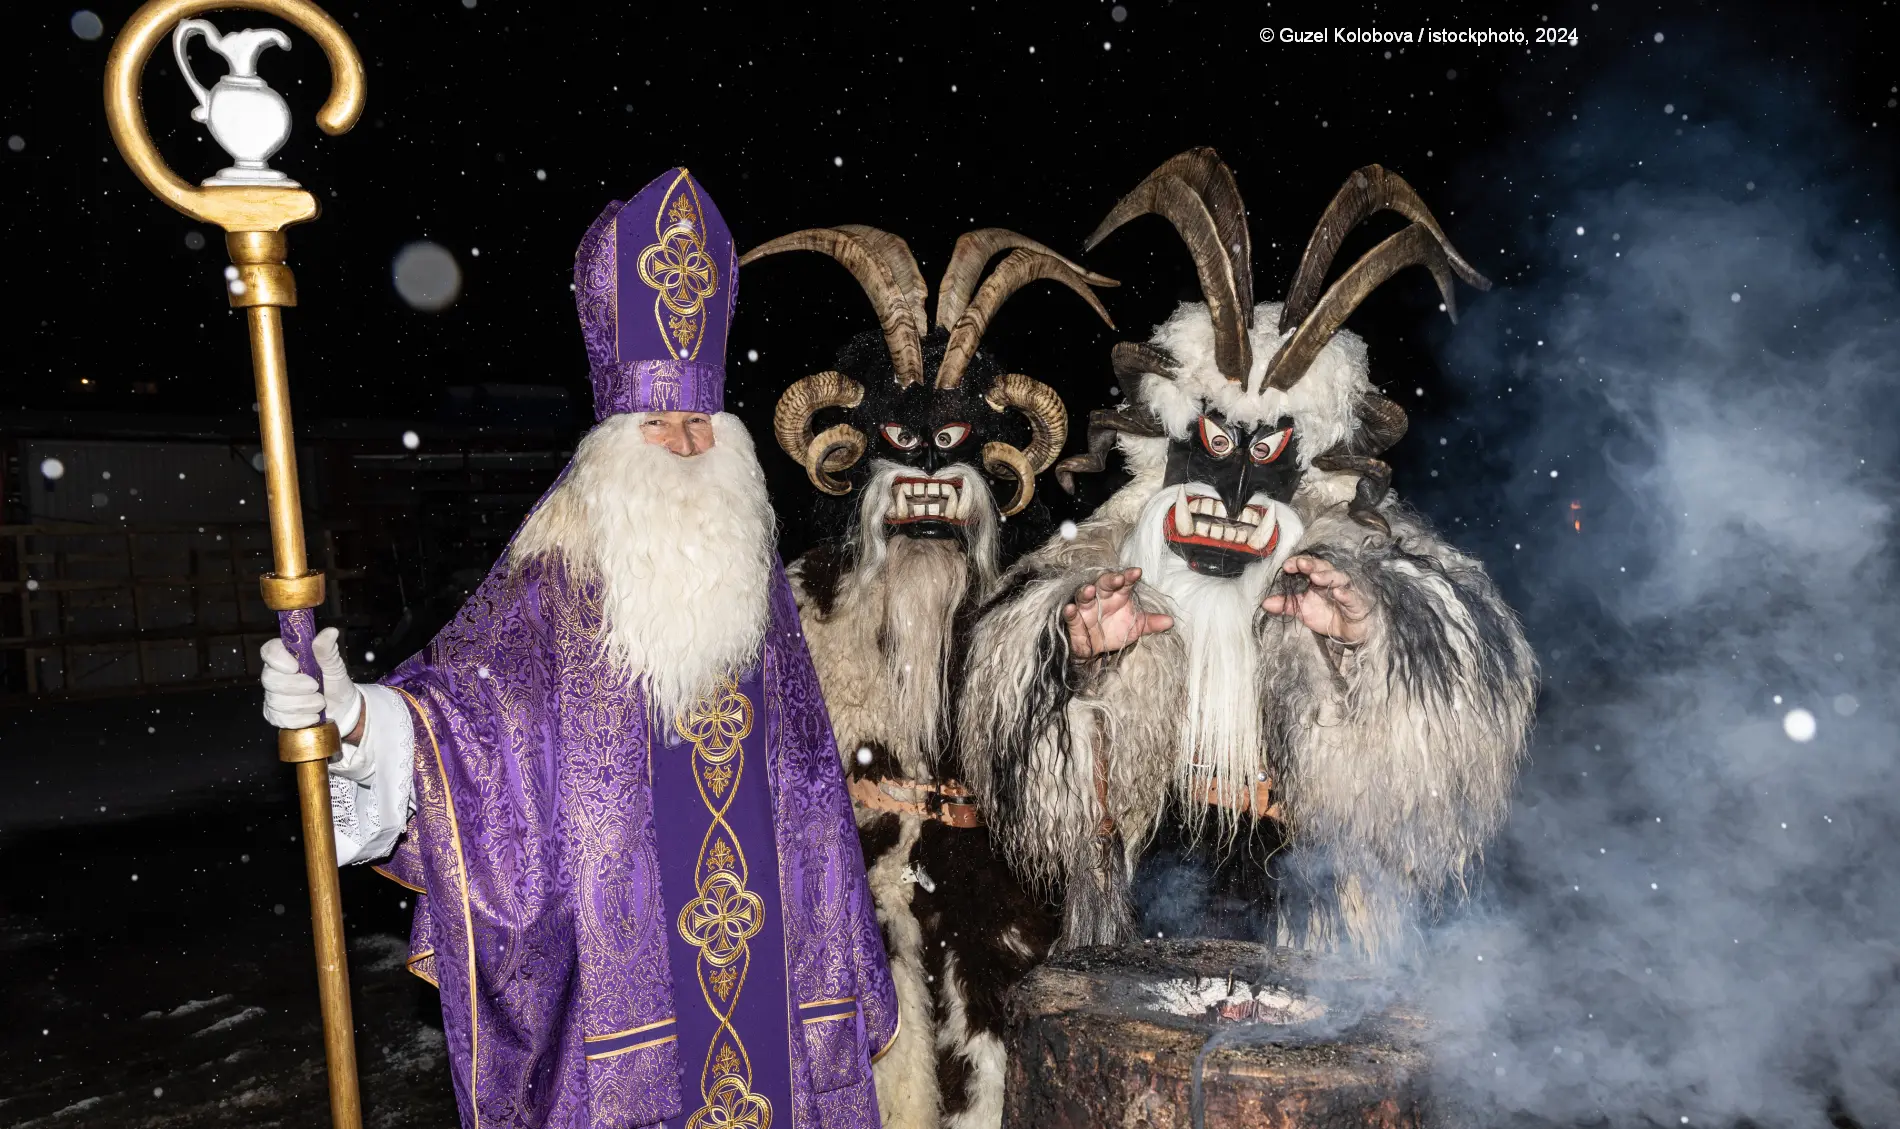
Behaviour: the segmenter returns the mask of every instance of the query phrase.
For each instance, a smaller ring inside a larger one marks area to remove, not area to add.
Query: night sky
[[[1260,43],[1259,27],[1412,26],[1424,17],[1380,5],[993,4],[903,5],[876,16],[774,5],[698,7],[437,0],[332,6],[369,66],[368,112],[352,134],[324,138],[311,120],[328,78],[320,52],[297,32],[292,52],[267,51],[260,72],[293,102],[293,139],[273,162],[320,195],[325,214],[290,235],[301,304],[288,318],[292,387],[300,414],[423,420],[440,411],[447,387],[497,381],[566,387],[585,425],[586,369],[569,290],[573,249],[594,215],[674,163],[690,166],[719,202],[742,248],[802,226],[868,222],[906,237],[933,287],[956,235],[974,226],[1007,225],[1070,253],[1121,193],[1164,158],[1195,143],[1214,145],[1236,173],[1252,214],[1258,292],[1277,297],[1325,201],[1352,168],[1377,160],[1411,180],[1470,259],[1508,289],[1528,261],[1519,227],[1536,210],[1539,185],[1513,180],[1514,156],[1587,106],[1580,91],[1608,67],[1684,59],[1675,99],[1780,74],[1872,140],[1892,124],[1892,80],[1872,3],[1863,19],[1703,5],[1458,6],[1428,20],[1434,28],[1577,28],[1577,45],[1405,47]],[[104,59],[131,3],[98,6],[103,35],[81,39],[68,6],[14,7],[0,121],[0,210],[9,298],[0,311],[5,406],[234,414],[252,400],[243,321],[224,302],[221,239],[156,202],[122,164],[107,135],[100,96]],[[1077,417],[1106,400],[1108,344],[1145,333],[1181,298],[1195,297],[1191,264],[1164,221],[1147,220],[1112,239],[1088,261],[1125,284],[1106,298],[1124,333],[1105,330],[1071,297],[1042,286],[1013,300],[989,344],[1012,365],[1063,388]],[[754,417],[783,384],[823,364],[845,336],[871,326],[868,305],[837,266],[803,255],[748,271],[730,349],[735,409]],[[1445,330],[1422,272],[1379,292],[1352,324],[1373,341],[1375,373],[1427,388],[1407,404],[1419,420],[1457,405],[1425,346]],[[166,45],[145,76],[148,122],[173,168],[194,181],[221,166]],[[443,313],[411,309],[392,286],[392,260],[404,245],[427,238],[450,249],[465,275],[461,299]],[[1759,68],[1694,73],[1708,41],[1721,39]],[[199,40],[193,59],[207,83],[223,66]],[[226,29],[270,21],[231,13],[217,17]],[[1397,227],[1389,216],[1346,253]]]
[[[1354,168],[1377,161],[1411,181],[1465,256],[1498,285],[1485,294],[1460,286],[1461,325],[1444,318],[1425,272],[1409,270],[1373,295],[1347,324],[1369,341],[1373,379],[1411,413],[1412,431],[1392,453],[1396,490],[1494,575],[1525,623],[1544,673],[1536,745],[1486,874],[1488,909],[1435,940],[1445,960],[1433,978],[1458,1088],[1498,1111],[1537,1111],[1562,1124],[1818,1124],[1839,1097],[1871,1124],[1900,1124],[1900,964],[1900,718],[1895,497],[1900,495],[1900,306],[1894,150],[1900,77],[1886,44],[1893,0],[1834,6],[1569,0],[1543,7],[1263,3],[902,4],[889,10],[472,0],[330,3],[367,62],[368,110],[353,133],[327,139],[313,125],[328,69],[310,39],[263,55],[260,72],[292,102],[294,134],[272,163],[317,193],[325,214],[289,235],[301,304],[285,316],[297,420],[354,420],[400,455],[403,432],[454,419],[452,389],[485,384],[555,386],[570,395],[563,444],[590,423],[588,374],[570,288],[574,247],[603,206],[683,163],[717,201],[742,249],[800,227],[866,223],[906,238],[933,287],[960,232],[1007,226],[1071,254],[1116,200],[1171,154],[1211,144],[1233,168],[1250,211],[1256,294],[1277,300],[1323,207]],[[244,320],[226,307],[222,237],[168,210],[135,181],[109,140],[102,109],[103,63],[132,3],[73,7],[9,4],[0,102],[0,435],[17,409],[213,416],[248,427],[253,394]],[[1117,331],[1053,285],[1020,292],[991,327],[984,349],[1066,394],[1076,452],[1088,411],[1111,403],[1110,345],[1140,338],[1199,288],[1183,244],[1163,220],[1133,222],[1083,261],[1124,284],[1103,294]],[[837,264],[812,255],[775,257],[743,273],[726,400],[763,439],[777,393],[875,323],[860,289]],[[147,121],[174,170],[197,181],[224,164],[165,45],[146,72]],[[1283,44],[1281,29],[1574,29],[1575,45]],[[460,300],[436,313],[405,303],[391,273],[402,248],[425,239],[449,250],[464,276]],[[816,534],[803,474],[767,440],[759,444],[792,557]],[[1384,215],[1347,240],[1336,269],[1400,225]],[[271,919],[277,929],[302,873],[286,852]],[[112,746],[161,732],[141,712]],[[14,746],[66,751],[53,727]],[[200,43],[192,59],[207,81],[223,67]],[[37,854],[10,871],[62,877]],[[224,30],[272,21],[222,12]]]

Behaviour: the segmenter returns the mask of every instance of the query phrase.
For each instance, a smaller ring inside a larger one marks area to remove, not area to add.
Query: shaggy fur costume
[[[1390,536],[1347,517],[1357,479],[1312,469],[1312,458],[1355,436],[1357,402],[1371,391],[1362,341],[1340,331],[1291,391],[1260,390],[1260,374],[1279,343],[1277,303],[1262,303],[1252,323],[1255,370],[1244,384],[1226,381],[1216,370],[1207,308],[1186,304],[1151,339],[1180,362],[1174,377],[1144,376],[1136,397],[1180,441],[1207,405],[1239,423],[1293,418],[1306,474],[1290,505],[1304,529],[1269,562],[1224,581],[1188,572],[1160,541],[1168,438],[1117,437],[1133,479],[1068,538],[1056,538],[1012,567],[973,630],[960,698],[959,732],[968,780],[985,801],[994,836],[1034,890],[1064,895],[1063,946],[1119,941],[1131,934],[1128,880],[1169,803],[1193,832],[1230,839],[1244,830],[1233,810],[1208,820],[1208,773],[1224,795],[1271,777],[1294,851],[1275,919],[1279,943],[1384,956],[1404,941],[1410,911],[1457,892],[1502,817],[1532,722],[1537,669],[1519,624],[1479,564],[1441,541],[1417,515],[1389,496],[1380,505]],[[1103,571],[1132,565],[1146,569],[1134,596],[1145,609],[1176,615],[1175,628],[1083,665],[1072,664],[1061,608]],[[1259,599],[1288,585],[1278,565],[1293,551],[1329,560],[1372,603],[1367,640],[1348,648],[1317,636],[1297,620],[1259,612]],[[1227,597],[1210,594],[1209,584],[1232,586]]]
[[[891,1129],[996,1129],[1001,1119],[1005,1054],[1002,1039],[1003,1001],[1009,988],[1048,952],[1055,939],[1055,916],[1047,904],[1027,893],[992,847],[986,831],[859,807],[861,839],[898,994],[901,1026],[896,1043],[874,1066],[884,1123]],[[960,777],[950,739],[953,712],[948,704],[970,612],[996,582],[998,514],[983,476],[970,466],[940,470],[938,477],[959,477],[972,496],[971,524],[955,539],[891,536],[883,522],[901,466],[882,462],[864,486],[848,539],[813,549],[788,569],[847,772],[853,779],[937,781]],[[922,799],[908,790],[892,789],[896,799]]]

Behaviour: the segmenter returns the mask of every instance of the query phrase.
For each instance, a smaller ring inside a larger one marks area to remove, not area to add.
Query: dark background
[[[1892,608],[1885,513],[1869,510],[1876,564],[1831,585],[1811,582],[1804,520],[1724,554],[1722,599],[1656,602],[1654,587],[1709,543],[1646,475],[1668,425],[1630,392],[1647,382],[1718,388],[1731,362],[1763,430],[1709,424],[1719,442],[1788,469],[1801,508],[1850,488],[1890,498],[1900,423],[1875,379],[1835,383],[1818,405],[1762,395],[1825,376],[1849,341],[1876,375],[1893,367],[1892,310],[1855,308],[1846,292],[1892,306],[1896,73],[1882,32],[1892,5],[1551,4],[1444,7],[1293,4],[909,4],[884,10],[437,1],[332,6],[369,65],[369,110],[351,135],[325,139],[311,121],[328,76],[313,42],[264,54],[260,71],[292,100],[295,132],[273,163],[318,192],[326,214],[290,237],[302,305],[286,316],[299,429],[394,457],[413,428],[429,455],[493,427],[495,448],[571,446],[591,421],[586,367],[569,286],[574,246],[604,204],[685,163],[716,198],[742,248],[802,226],[867,222],[907,238],[933,284],[958,233],[1007,225],[1070,253],[1118,197],[1170,154],[1204,143],[1222,152],[1250,205],[1257,293],[1277,299],[1324,203],[1353,168],[1376,160],[1408,178],[1496,290],[1460,292],[1465,324],[1450,325],[1422,271],[1380,289],[1354,317],[1380,383],[1412,412],[1394,486],[1491,570],[1525,618],[1546,671],[1538,744],[1486,887],[1518,944],[1453,933],[1498,983],[1433,980],[1484,1006],[1448,1057],[1500,1089],[1528,1077],[1553,1089],[1496,1099],[1563,1124],[1810,1123],[1900,1123],[1890,941],[1900,926],[1893,825]],[[324,1124],[295,811],[251,688],[1,713],[0,944],[0,1125]],[[102,37],[79,39],[68,6],[9,6],[0,102],[0,164],[0,434],[23,408],[43,435],[66,413],[251,422],[244,322],[226,308],[221,240],[154,201],[112,149],[101,111],[102,64],[131,4],[101,4]],[[788,256],[746,271],[729,351],[728,405],[754,425],[793,557],[814,535],[805,476],[764,436],[773,397],[873,321],[849,275],[816,256]],[[1125,284],[1105,296],[1119,333],[1053,287],[1013,298],[985,342],[1004,363],[1062,389],[1074,420],[1109,401],[1108,345],[1140,337],[1197,289],[1179,239],[1153,217],[1131,225],[1086,260]],[[445,1124],[448,1098],[439,1031],[400,966],[408,895],[357,868],[344,876],[371,1118]],[[1261,44],[1259,28],[1574,26],[1576,47]],[[222,165],[165,47],[147,72],[148,122],[176,172],[195,181]],[[422,642],[494,553],[473,539],[444,558],[399,646],[385,623],[355,637],[389,664]],[[396,252],[426,237],[456,254],[465,288],[445,313],[412,310],[391,285]],[[534,420],[473,416],[451,391],[489,383],[563,388],[566,409]],[[1709,1034],[1882,1064],[1879,1085]],[[1799,747],[1779,737],[1783,710],[1801,702],[1822,716],[1823,737]],[[1720,741],[1745,721],[1786,751],[1751,761]],[[1655,290],[1603,282],[1641,245]],[[1737,1097],[1719,1068],[1775,1081],[1774,1101]],[[1564,1094],[1548,1044],[1592,1049]],[[1601,395],[1579,380],[1586,352],[1623,376]],[[505,487],[518,515],[558,458]],[[1662,983],[1711,987],[1733,1012],[1664,992]],[[1344,259],[1398,226],[1387,216],[1350,240]],[[1590,1022],[1612,1010],[1620,1027],[1597,1054]],[[1675,248],[1672,223],[1727,218]],[[443,547],[450,508],[414,536]],[[1674,347],[1701,332],[1729,348]],[[1105,483],[1057,511],[1083,513]],[[271,21],[224,13],[224,29]],[[221,67],[197,44],[201,79]]]
[[[675,163],[691,167],[716,196],[742,248],[799,227],[857,221],[906,237],[933,286],[957,234],[976,226],[1007,225],[1070,253],[1117,198],[1164,158],[1192,144],[1215,145],[1236,173],[1252,215],[1258,293],[1277,297],[1325,201],[1352,168],[1376,160],[1410,179],[1469,258],[1502,286],[1484,301],[1507,302],[1533,256],[1520,233],[1544,186],[1518,178],[1514,162],[1575,113],[1592,78],[1637,58],[1661,72],[1682,55],[1678,98],[1763,82],[1771,72],[1872,140],[1893,112],[1879,4],[1851,16],[1773,5],[1456,5],[1427,14],[1377,5],[929,4],[857,9],[430,2],[333,6],[369,67],[368,111],[352,134],[327,139],[310,120],[328,82],[322,54],[296,33],[292,52],[266,51],[259,70],[293,102],[294,136],[274,161],[322,197],[324,216],[290,236],[302,304],[288,318],[293,397],[299,415],[418,421],[445,413],[449,386],[500,382],[564,387],[572,435],[589,424],[586,369],[569,289],[574,245],[598,211]],[[76,38],[65,6],[12,12],[0,131],[25,143],[0,152],[0,216],[9,300],[0,304],[0,408],[86,408],[235,416],[252,401],[244,325],[224,302],[219,233],[189,250],[190,222],[155,201],[115,154],[99,97],[104,57],[131,4],[101,4],[102,38]],[[1115,237],[1088,260],[1126,285],[1106,297],[1122,333],[1104,329],[1072,297],[1041,286],[1013,300],[987,342],[1009,365],[1063,389],[1076,420],[1108,400],[1107,345],[1143,335],[1182,298],[1197,297],[1190,263],[1167,224],[1151,218]],[[855,284],[837,266],[803,255],[747,271],[730,344],[728,405],[760,428],[775,394],[872,321]],[[1376,379],[1403,390],[1420,434],[1457,415],[1468,382],[1438,371],[1428,347],[1448,330],[1422,272],[1376,293],[1352,323],[1372,344]],[[1262,44],[1260,27],[1576,27],[1577,46],[1410,47]],[[154,55],[145,83],[148,122],[174,169],[194,180],[221,166],[166,46]],[[391,263],[401,246],[426,237],[451,249],[465,274],[461,300],[441,314],[411,310],[393,290]],[[769,440],[760,445],[784,513],[794,519],[811,491]],[[1395,452],[1403,491],[1431,458],[1458,454],[1409,443]],[[1696,73],[1708,40],[1725,39],[1751,67]],[[1397,226],[1389,216],[1347,246],[1348,255]],[[222,64],[197,41],[196,69],[215,77]],[[792,520],[786,555],[803,548],[804,531]],[[225,28],[270,22],[229,13]]]

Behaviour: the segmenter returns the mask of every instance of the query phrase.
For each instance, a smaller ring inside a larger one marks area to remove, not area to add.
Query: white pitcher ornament
[[[298,183],[266,164],[288,139],[291,119],[287,102],[256,73],[258,55],[267,47],[292,48],[288,36],[278,29],[247,29],[223,35],[207,20],[190,19],[179,22],[171,38],[178,64],[199,105],[190,112],[194,120],[206,123],[214,140],[233,158],[234,164],[202,182],[204,186],[260,185],[296,187]],[[208,91],[197,81],[188,62],[186,46],[192,34],[202,34],[209,46],[227,61],[231,70]]]

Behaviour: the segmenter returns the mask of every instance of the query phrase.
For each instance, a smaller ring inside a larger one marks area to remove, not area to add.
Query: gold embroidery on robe
[[[639,279],[656,292],[655,319],[663,338],[671,338],[673,355],[682,359],[696,359],[707,314],[706,300],[718,290],[718,267],[706,250],[696,185],[683,170],[666,192],[668,201],[656,214],[654,222],[656,241],[643,249],[636,263]],[[674,195],[683,183],[685,189]]]
[[[677,733],[693,746],[693,772],[710,820],[698,854],[695,869],[696,896],[680,912],[677,927],[682,938],[698,950],[696,971],[704,1000],[718,1021],[700,1076],[701,1107],[688,1117],[685,1129],[770,1129],[773,1111],[769,1099],[751,1091],[752,1069],[744,1044],[731,1022],[743,988],[750,957],[748,941],[764,927],[764,900],[748,887],[748,867],[742,846],[724,818],[744,771],[743,738],[752,731],[753,705],[729,678],[714,692],[687,709],[675,722]]]

